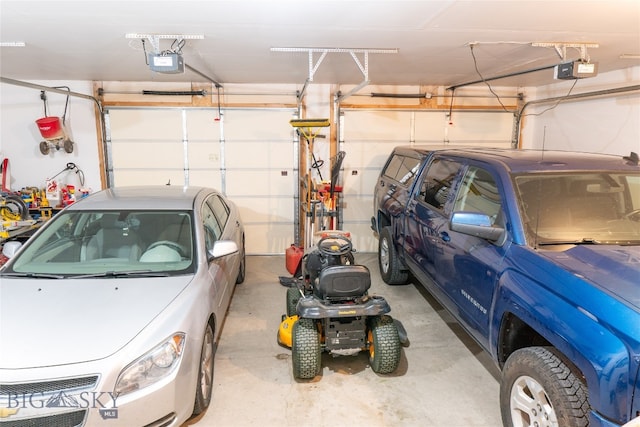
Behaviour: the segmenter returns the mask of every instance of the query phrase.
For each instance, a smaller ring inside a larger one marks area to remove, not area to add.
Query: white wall
[[[84,173],[84,187],[96,191],[100,189],[100,172],[94,102],[83,98],[70,97],[65,121],[74,142],[74,149],[72,153],[54,149],[46,156],[40,152],[39,144],[43,140],[35,121],[44,116],[44,104],[40,97],[40,90],[6,83],[0,83],[0,159],[8,158],[11,180],[8,186],[12,191],[18,191],[25,187],[33,187],[44,188],[46,179],[54,176],[64,169],[69,162],[73,163]],[[32,83],[47,87],[68,86],[72,92],[92,95],[92,82],[37,81]],[[48,104],[48,116],[63,116],[66,96],[53,92],[47,92]],[[61,174],[56,178],[61,185],[74,185],[81,188],[80,174],[68,171]]]
[[[522,135],[522,148],[537,148],[554,149],[627,155],[631,151],[640,153],[640,92],[636,91],[623,95],[619,94],[560,102],[556,107],[554,103],[546,103],[532,106],[525,109],[524,127]],[[571,87],[576,82],[570,94],[577,94],[638,85],[640,81],[640,65],[623,71],[606,73],[587,79],[560,81],[551,85],[528,90],[526,102],[537,100],[565,96]]]

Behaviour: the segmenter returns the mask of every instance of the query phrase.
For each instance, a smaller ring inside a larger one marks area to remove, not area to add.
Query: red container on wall
[[[293,244],[288,248],[286,249],[285,254],[285,261],[287,270],[290,274],[295,275],[299,268],[302,257],[304,253],[304,249]]]
[[[43,138],[48,139],[55,139],[63,137],[64,135],[62,128],[61,121],[59,117],[52,116],[46,117],[36,120],[36,123]]]

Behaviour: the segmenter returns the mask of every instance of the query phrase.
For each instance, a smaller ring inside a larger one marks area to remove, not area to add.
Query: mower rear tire
[[[294,377],[300,379],[311,379],[320,373],[321,367],[321,355],[320,336],[315,323],[314,319],[301,318],[293,325],[292,336],[292,364]]]
[[[397,328],[391,316],[386,315],[371,317],[368,334],[369,356],[369,362],[373,371],[380,374],[388,374],[394,372],[398,367],[401,355],[401,345]]]

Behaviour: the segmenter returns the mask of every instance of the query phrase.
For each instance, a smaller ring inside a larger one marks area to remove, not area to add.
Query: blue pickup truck
[[[501,370],[500,403],[504,427],[543,426],[575,427],[596,426],[621,426],[640,415],[640,170],[637,153],[621,156],[569,152],[473,148],[409,146],[394,148],[382,170],[375,190],[372,226],[379,239],[378,257],[381,276],[388,285],[405,284],[413,277],[443,305],[491,356]]]

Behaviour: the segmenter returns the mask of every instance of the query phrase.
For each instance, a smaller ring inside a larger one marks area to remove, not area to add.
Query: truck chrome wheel
[[[514,427],[519,427],[538,426],[542,427],[549,426],[559,426],[557,418],[548,396],[542,385],[532,378],[528,376],[521,376],[515,382],[512,387],[510,400],[511,414]]]

